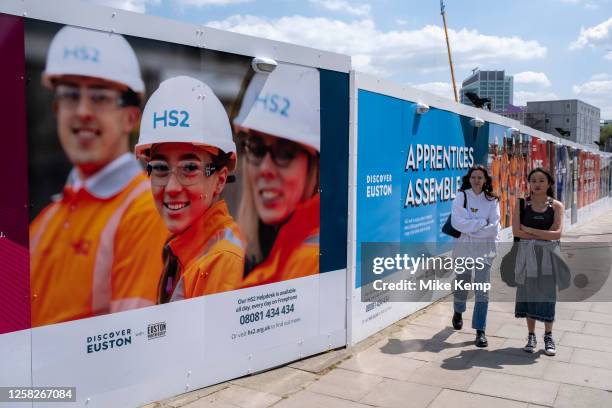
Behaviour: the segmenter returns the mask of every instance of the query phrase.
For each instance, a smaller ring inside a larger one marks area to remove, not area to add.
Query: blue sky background
[[[380,0],[360,1],[338,0],[87,0],[103,5],[200,24],[351,55],[356,69],[391,79],[399,83],[411,85],[451,98],[452,92],[441,18],[439,0]],[[602,109],[602,119],[612,119],[612,0],[522,0],[506,1],[446,0],[447,20],[458,85],[476,67],[483,69],[505,69],[507,74],[514,75],[515,86],[514,103],[519,105],[532,100],[561,99],[581,99]]]

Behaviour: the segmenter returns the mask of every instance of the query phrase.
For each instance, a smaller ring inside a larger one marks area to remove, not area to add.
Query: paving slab
[[[607,368],[612,368],[612,353],[592,350],[582,349],[575,349],[569,362],[582,365],[594,367]]]
[[[337,364],[350,356],[352,354],[346,349],[340,349],[338,350],[333,350],[322,354],[289,364],[289,367],[316,374],[324,371]]]
[[[198,390],[183,394],[177,397],[171,399],[165,402],[164,407],[168,407],[175,408],[182,407],[189,403],[196,401],[206,396],[213,394],[226,388],[230,386],[230,383],[223,383],[203,388]]]
[[[405,382],[389,379],[385,379],[364,397],[361,401],[362,403],[379,407],[394,408],[403,408],[409,406],[412,408],[425,408],[430,404],[441,391],[441,388],[424,385]]]
[[[390,378],[401,380],[408,380],[416,369],[424,365],[425,361],[418,361],[391,355],[384,354],[377,350],[373,349],[368,349],[341,363],[338,367],[348,370]]]
[[[593,302],[592,306],[590,310],[590,311],[594,312],[611,314],[612,316],[612,302]]]
[[[277,369],[272,370],[255,375],[233,380],[230,383],[255,390],[277,395],[283,397],[299,391],[312,382],[318,377],[314,374],[287,367],[282,367]]]
[[[584,311],[576,311],[573,316],[573,320],[579,320],[583,321],[603,324],[612,325],[612,314],[594,312]]]
[[[551,361],[545,371],[544,379],[560,383],[564,383],[612,391],[612,370],[608,369],[583,365],[571,363],[553,362]]]
[[[577,311],[588,311],[592,308],[592,303],[588,302],[558,302],[556,306],[557,309],[567,309]]]
[[[539,354],[535,353],[531,354],[523,352],[522,354],[506,352],[499,350],[495,350],[477,354],[469,365],[480,369],[526,377],[538,378],[542,378],[549,361]]]
[[[314,382],[306,388],[309,391],[349,400],[358,401],[368,393],[376,386],[383,381],[383,377],[351,371],[340,368],[336,368],[320,378],[319,380]]]
[[[586,323],[583,321],[567,319],[562,319],[556,318],[554,323],[553,330],[556,334],[559,330],[561,332],[565,331],[580,332],[584,329]],[[526,331],[526,324],[523,322],[525,329]]]
[[[609,337],[597,336],[586,334],[567,332],[559,339],[559,344],[576,348],[579,348],[595,350],[607,352],[612,352],[612,338]]]
[[[476,393],[543,405],[552,405],[559,387],[559,383],[555,382],[500,373],[483,370],[469,387],[468,391]]]
[[[347,400],[303,390],[281,401],[274,406],[274,408],[302,408],[306,407],[311,408],[372,408],[370,406]]]
[[[582,330],[582,333],[587,334],[606,337],[612,337],[612,325],[595,323],[587,322],[585,325],[584,330]]]
[[[564,319],[571,320],[576,312],[577,311],[573,309],[569,309],[557,308],[555,312],[555,318],[558,319]],[[525,322],[525,318],[519,318],[521,319],[516,319]]]
[[[442,367],[442,363],[438,362],[430,362],[415,370],[409,381],[415,383],[450,389],[461,390],[467,390],[479,373],[480,369],[472,367],[465,367],[461,369],[450,369]]]
[[[527,404],[523,402],[515,401],[483,395],[444,389],[429,406],[428,408],[511,408],[527,408]]]
[[[600,390],[572,385],[565,384],[561,384],[557,397],[554,404],[554,408],[571,408],[582,407],[597,408],[612,407],[612,393]]]
[[[254,390],[236,385],[231,385],[231,386],[220,391],[213,395],[223,402],[243,408],[265,408],[274,404],[282,399],[280,396]]]

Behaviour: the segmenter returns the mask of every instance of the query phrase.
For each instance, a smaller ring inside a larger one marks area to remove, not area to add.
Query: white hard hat
[[[190,143],[200,146],[211,146],[220,149],[225,153],[231,155],[228,170],[234,171],[236,163],[236,147],[233,141],[231,128],[228,116],[222,104],[207,84],[187,76],[179,76],[163,81],[146,103],[141,121],[139,139],[135,147],[136,156],[142,156],[153,144],[174,142],[183,143]]]
[[[122,35],[69,26],[65,26],[54,36],[48,51],[45,70],[42,75],[43,84],[51,89],[53,79],[59,76],[68,75],[75,75],[99,78],[125,85],[135,92],[142,95],[145,89],[144,83],[141,77],[139,64],[136,56],[131,46]]]
[[[253,81],[247,90],[239,113],[234,121],[235,125],[283,138],[308,146],[320,152],[320,86],[319,71],[314,68],[285,64],[280,64],[269,76],[262,88]]]

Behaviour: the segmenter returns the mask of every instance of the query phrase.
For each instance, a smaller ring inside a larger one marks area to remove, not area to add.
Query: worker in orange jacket
[[[162,303],[222,292],[239,288],[242,280],[246,246],[240,232],[221,196],[230,172],[235,170],[237,158],[228,117],[222,104],[210,88],[204,82],[185,76],[179,76],[164,81],[149,99],[145,107],[141,123],[139,141],[135,148],[136,154],[146,159],[155,204],[171,236],[164,250],[165,266],[158,287],[158,301]]]
[[[59,140],[68,158],[74,166],[62,193],[35,218],[30,227],[31,312],[33,327],[132,309],[155,304],[157,284],[162,268],[161,252],[167,232],[156,213],[146,177],[140,165],[129,151],[129,135],[136,127],[140,114],[140,104],[144,88],[136,55],[123,36],[66,26],[57,33],[50,46],[42,79],[44,85],[55,92],[54,110],[56,114]]]
[[[247,287],[297,278],[319,273],[320,196],[318,191],[319,183],[320,122],[319,115],[319,73],[317,69],[288,65],[279,65],[270,75],[260,91],[255,84],[247,89],[241,111],[233,123],[244,144],[244,180],[239,211],[239,223],[248,240],[247,261],[243,286]]]

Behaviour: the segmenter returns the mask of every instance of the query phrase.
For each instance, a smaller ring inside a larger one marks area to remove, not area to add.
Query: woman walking
[[[530,194],[524,199],[519,199],[514,211],[512,228],[515,241],[521,241],[516,258],[515,275],[517,286],[515,309],[515,318],[526,318],[528,333],[527,345],[523,348],[526,352],[533,353],[537,345],[535,330],[536,321],[544,322],[545,329],[544,340],[544,353],[551,356],[556,355],[556,349],[552,334],[553,324],[555,316],[556,292],[559,268],[554,268],[553,252],[558,249],[558,241],[561,237],[563,228],[564,208],[562,203],[554,199],[554,178],[542,168],[536,168],[530,172],[527,178]]]
[[[453,258],[464,257],[474,259],[481,258],[482,262],[475,262],[473,268],[467,269],[462,273],[456,271],[456,287],[463,287],[463,284],[472,280],[472,274],[475,283],[490,283],[490,268],[496,252],[496,243],[500,227],[500,214],[499,201],[492,188],[492,180],[484,166],[479,165],[471,168],[463,178],[462,185],[452,206],[451,221],[453,228],[461,232],[453,251]],[[487,347],[488,343],[485,333],[488,307],[488,294],[486,290],[475,289],[475,304],[472,317],[472,328],[476,330],[475,346],[480,347]],[[455,290],[454,295],[454,314],[452,320],[453,327],[457,330],[461,329],[463,324],[462,313],[466,311],[467,290]]]

